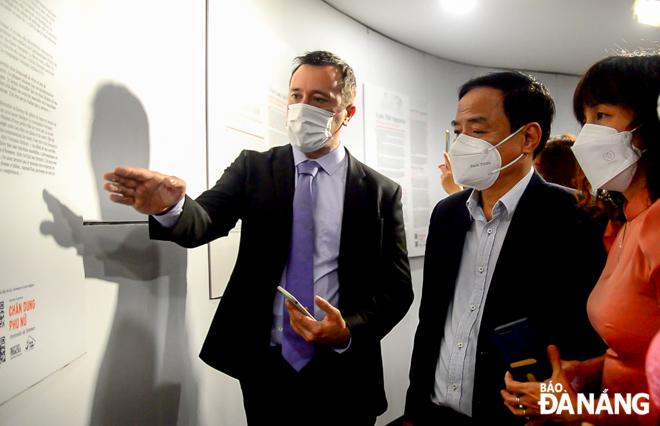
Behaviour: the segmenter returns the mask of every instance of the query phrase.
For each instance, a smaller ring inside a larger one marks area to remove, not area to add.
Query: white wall
[[[168,243],[148,242],[144,225],[90,225],[85,227],[87,354],[0,407],[0,425],[56,425],[79,426],[91,424],[208,425],[239,425],[245,423],[238,383],[205,365],[196,357],[218,303],[208,299],[208,253],[206,247],[186,251]],[[186,2],[137,0],[89,0],[83,3],[83,81],[85,134],[91,145],[100,139],[107,145],[132,136],[142,145],[132,147],[148,152],[148,167],[187,179],[189,193],[194,196],[206,188],[205,131],[205,1],[199,0]],[[407,48],[369,30],[317,0],[244,0],[269,30],[281,37],[295,55],[318,49],[332,50],[354,67],[359,84],[368,83],[429,101],[431,134],[438,140],[431,155],[440,165],[444,135],[455,112],[457,87],[468,79],[487,70],[442,60]],[[383,342],[386,383],[391,408],[379,420],[380,426],[402,415],[417,308],[418,298],[404,320]],[[559,111],[553,133],[578,131],[570,112],[570,99],[578,78],[534,73],[555,95]],[[83,216],[87,220],[136,219],[128,213],[105,212],[94,183],[102,170],[89,177]],[[361,100],[358,95],[358,114],[344,133],[347,146],[359,158],[363,158]],[[411,260],[415,293],[421,295],[422,257]],[[127,164],[135,159],[130,146],[118,146],[106,155],[119,155]],[[439,171],[431,191],[440,195]],[[138,112],[123,117],[129,106]],[[277,70],[278,75],[287,76],[289,70]],[[147,120],[139,119],[141,109]]]

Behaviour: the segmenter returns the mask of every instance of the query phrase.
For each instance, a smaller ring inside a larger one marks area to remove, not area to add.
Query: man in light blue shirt
[[[514,424],[518,421],[503,404],[500,390],[504,388],[504,374],[511,366],[505,365],[490,338],[495,328],[525,318],[533,319],[540,340],[564,348],[569,360],[602,352],[602,343],[589,324],[586,314],[586,300],[602,268],[605,254],[602,242],[578,209],[574,191],[545,182],[533,169],[533,160],[547,142],[554,113],[554,103],[547,89],[532,77],[516,72],[502,72],[474,78],[460,88],[456,117],[452,123],[457,136],[450,151],[452,174],[457,184],[468,188],[441,201],[433,211],[426,248],[422,299],[412,359],[405,417],[407,425],[421,426],[435,424],[471,425]],[[579,267],[564,255],[569,246],[571,253],[579,253]]]

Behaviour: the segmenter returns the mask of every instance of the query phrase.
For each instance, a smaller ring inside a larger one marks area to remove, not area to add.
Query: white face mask
[[[501,156],[496,148],[510,139],[524,128],[524,126],[519,129],[497,144],[493,145],[486,141],[481,139],[461,134],[457,137],[450,148],[449,155],[451,162],[452,175],[456,184],[480,190],[484,190],[492,186],[498,178],[500,171],[512,165],[524,156],[523,152],[514,160],[505,166],[501,167]]]
[[[632,145],[633,133],[636,130],[620,132],[613,128],[605,126],[592,124],[585,124],[580,132],[572,149],[577,160],[594,190],[599,189],[605,189],[611,191],[623,192],[628,189],[637,168],[636,163],[641,155],[641,151]]]
[[[304,153],[308,153],[316,151],[324,147],[333,137],[331,130],[333,119],[336,114],[304,103],[288,104],[287,122],[286,129],[291,145]]]

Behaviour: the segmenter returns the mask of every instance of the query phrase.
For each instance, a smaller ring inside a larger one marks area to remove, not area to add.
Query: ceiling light
[[[634,16],[636,16],[639,22],[645,24],[655,26],[660,26],[660,0],[636,0],[634,6]]]
[[[456,14],[462,14],[467,12],[473,9],[477,5],[477,0],[441,0],[441,3],[444,9],[448,12]]]

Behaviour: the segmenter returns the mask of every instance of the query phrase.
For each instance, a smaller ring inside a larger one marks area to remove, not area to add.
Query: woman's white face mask
[[[612,191],[623,192],[628,189],[637,169],[637,162],[643,153],[632,145],[633,133],[638,127],[630,131],[619,132],[611,127],[593,124],[585,124],[577,138],[572,150],[587,178],[593,190],[602,189]]]
[[[509,140],[523,129],[524,125],[516,131],[494,146],[484,140],[463,134],[461,134],[456,138],[451,147],[449,153],[453,178],[456,184],[480,190],[484,190],[492,186],[498,178],[500,171],[514,164],[523,157],[524,153],[522,153],[514,160],[505,166],[501,166],[501,156],[496,148]]]
[[[334,135],[331,130],[333,120],[336,115],[329,111],[306,104],[302,103],[288,105],[287,120],[286,129],[291,145],[304,153],[308,153],[316,151],[322,148],[331,140]]]

